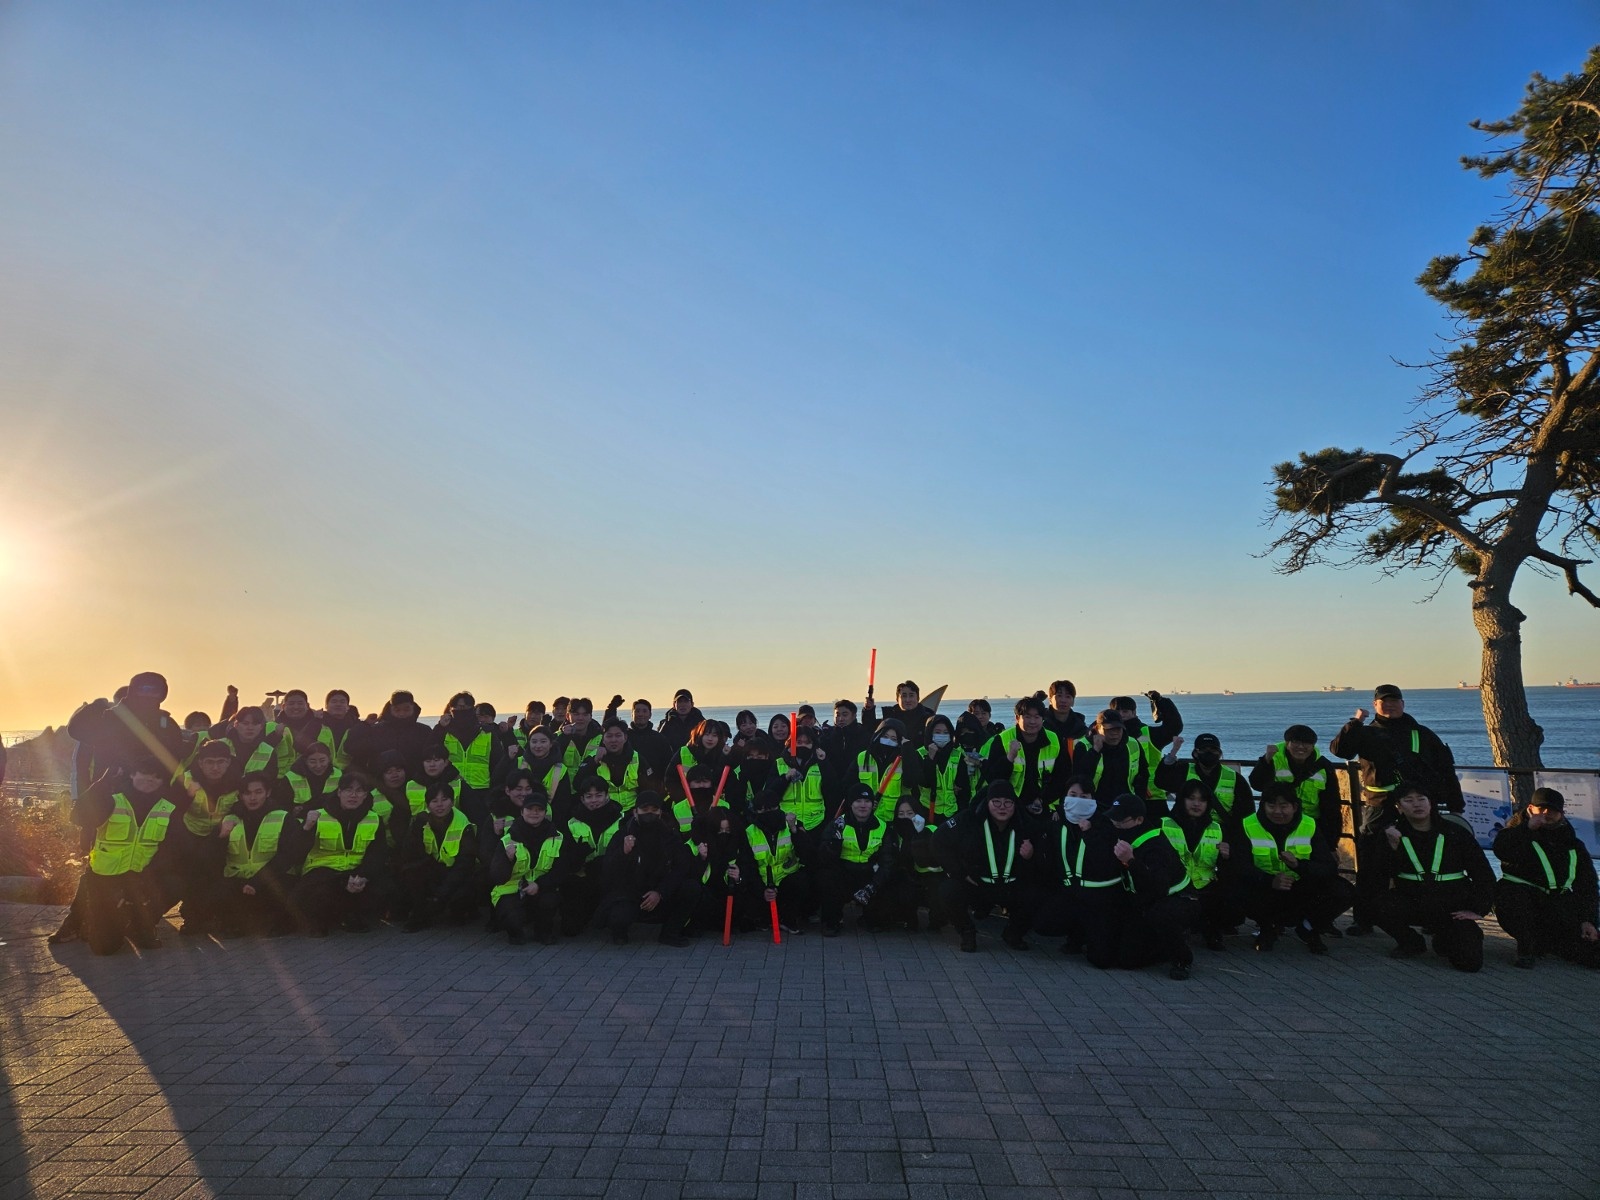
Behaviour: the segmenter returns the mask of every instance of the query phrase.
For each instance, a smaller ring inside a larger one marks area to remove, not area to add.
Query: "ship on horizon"
[[[1581,682],[1574,676],[1569,676],[1566,681],[1558,683],[1556,686],[1566,688],[1600,688],[1600,681]]]
[[[1459,680],[1457,686],[1459,690],[1481,690],[1481,683],[1470,683],[1464,680]]]
[[[1340,692],[1350,692],[1355,690],[1352,686],[1344,685],[1323,685],[1320,690],[1325,693]]]

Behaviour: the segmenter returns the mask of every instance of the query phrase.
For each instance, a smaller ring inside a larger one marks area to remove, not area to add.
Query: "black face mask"
[[[754,822],[764,830],[773,830],[783,825],[785,821],[783,811],[779,808],[758,809],[754,814]]]
[[[648,825],[658,823],[660,819],[660,813],[657,811],[635,811],[635,821]]]
[[[903,836],[909,836],[916,832],[914,821],[910,817],[895,818],[894,824],[896,831]]]
[[[1218,765],[1222,757],[1220,752],[1211,750],[1195,751],[1193,757],[1195,762],[1200,765],[1210,767]]]

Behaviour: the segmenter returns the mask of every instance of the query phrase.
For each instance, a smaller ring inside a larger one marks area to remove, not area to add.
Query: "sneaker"
[[[1423,938],[1414,936],[1412,940],[1402,941],[1389,951],[1389,958],[1402,959],[1418,957],[1427,953],[1427,947]]]
[[[1072,955],[1081,954],[1084,948],[1082,942],[1070,940],[1062,943],[1058,951],[1064,955]]]
[[[130,930],[127,935],[132,944],[141,949],[153,949],[161,947],[163,943],[153,928],[145,930]]]
[[[525,944],[526,938],[524,933],[520,931],[508,931],[507,936],[508,945],[519,946]]]
[[[1373,926],[1362,923],[1353,921],[1344,931],[1344,936],[1355,937],[1363,937],[1371,935],[1373,931]]]
[[[1329,953],[1329,949],[1318,932],[1301,927],[1296,928],[1296,935],[1307,947],[1312,955],[1325,955]]]
[[[805,931],[803,927],[793,925],[784,923],[780,923],[780,928],[783,933],[788,935],[795,936],[803,935]]]
[[[1519,954],[1515,959],[1513,964],[1515,968],[1526,969],[1533,969],[1536,964],[1536,957],[1530,954]]]
[[[960,951],[968,953],[977,952],[977,936],[976,931],[970,931],[961,933],[960,946]]]
[[[664,929],[658,938],[659,944],[680,949],[689,945],[689,939],[679,932],[670,932]]]
[[[1330,923],[1317,929],[1318,933],[1325,938],[1341,939],[1344,935],[1343,931]]]
[[[629,935],[625,932],[623,933],[613,934],[611,937],[611,944],[620,946],[629,944]]]
[[[1002,941],[1014,950],[1023,951],[1030,949],[1031,945],[1022,934],[1008,930],[1002,933]]]
[[[179,929],[180,938],[193,938],[206,936],[208,932],[200,922],[186,920]]]
[[[1271,952],[1281,932],[1277,927],[1263,926],[1256,934],[1254,940],[1254,949],[1259,952]]]
[[[1168,975],[1170,979],[1177,981],[1187,980],[1190,976],[1191,972],[1190,966],[1185,964],[1173,964],[1169,969]]]
[[[840,936],[842,930],[840,925],[836,923],[824,923],[822,929],[822,935],[826,938],[835,938]]]
[[[1221,951],[1224,947],[1223,938],[1221,934],[1217,932],[1211,932],[1204,935],[1204,944],[1208,950],[1217,951]]]

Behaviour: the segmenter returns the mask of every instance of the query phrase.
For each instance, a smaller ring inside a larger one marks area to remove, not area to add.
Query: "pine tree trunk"
[[[1543,767],[1540,750],[1544,734],[1529,712],[1523,676],[1520,625],[1526,616],[1510,602],[1510,580],[1491,567],[1474,580],[1473,620],[1482,641],[1481,700],[1487,733],[1495,765],[1509,770],[1513,801],[1519,806],[1526,802],[1534,787],[1531,771]]]

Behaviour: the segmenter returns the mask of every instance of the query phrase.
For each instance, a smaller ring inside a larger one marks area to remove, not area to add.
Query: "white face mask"
[[[936,733],[932,735],[931,742],[937,747],[942,748],[950,744],[951,740],[951,736],[946,733]]]
[[[1062,802],[1062,810],[1066,819],[1075,823],[1093,816],[1098,804],[1094,797],[1066,796]]]
[[[897,748],[899,743],[894,737],[884,737],[879,739],[879,744],[889,748]]]

